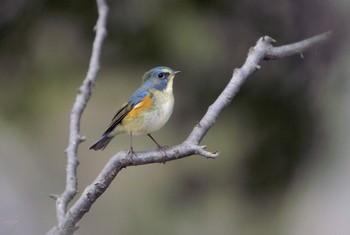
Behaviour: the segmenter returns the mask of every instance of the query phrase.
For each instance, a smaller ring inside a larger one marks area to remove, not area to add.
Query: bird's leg
[[[147,134],[153,141],[157,146],[158,150],[163,151],[166,156],[166,151],[165,150],[169,147],[165,145],[166,146],[162,146],[149,134]],[[165,164],[166,163],[165,159],[163,163]]]
[[[146,134],[153,140],[153,142],[157,145],[158,149],[163,149],[169,147],[167,146],[161,146],[150,134]]]
[[[130,138],[131,136],[130,141],[131,143],[130,148],[128,154],[128,155],[132,155],[131,156],[135,154],[133,149],[132,142],[132,133],[130,133]]]

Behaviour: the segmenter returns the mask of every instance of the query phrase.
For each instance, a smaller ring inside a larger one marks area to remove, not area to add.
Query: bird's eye
[[[163,78],[164,77],[164,73],[159,73],[158,76],[159,78]]]

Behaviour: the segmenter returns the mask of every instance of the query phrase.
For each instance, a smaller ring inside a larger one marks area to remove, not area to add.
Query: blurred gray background
[[[120,150],[129,148],[129,137],[123,134],[114,139],[104,152],[89,151],[88,147],[100,136],[117,110],[140,84],[143,73],[153,67],[164,65],[183,72],[174,81],[176,104],[174,113],[166,126],[153,135],[162,144],[171,146],[182,142],[230,79],[233,69],[242,65],[249,49],[261,35],[269,35],[277,40],[277,45],[291,43],[331,29],[334,33],[332,40],[305,53],[303,59],[297,56],[276,61],[262,62],[262,69],[249,78],[231,104],[222,114],[216,124],[202,141],[211,150],[221,150],[218,160],[209,160],[196,156],[168,163],[128,168],[120,172],[116,179],[83,219],[76,234],[165,234],[170,235],[204,234],[291,234],[350,234],[350,164],[348,144],[350,137],[350,92],[349,0],[306,1],[298,0],[264,1],[222,0],[149,0],[109,1],[108,36],[102,50],[101,68],[92,97],[83,115],[81,133],[88,138],[79,148],[78,188],[81,192],[97,175],[112,155]],[[69,113],[75,98],[77,89],[86,75],[94,36],[93,28],[97,17],[95,1],[4,0],[0,4],[0,234],[43,234],[56,224],[54,201],[47,195],[62,192],[65,185],[65,151],[68,141]],[[154,149],[154,144],[146,137],[134,138],[134,149],[139,150]]]

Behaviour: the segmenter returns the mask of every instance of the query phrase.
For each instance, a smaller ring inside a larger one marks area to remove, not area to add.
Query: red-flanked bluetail
[[[156,67],[145,73],[143,77],[143,85],[134,92],[130,98],[115,115],[106,131],[102,135],[100,139],[92,145],[89,149],[98,150],[103,150],[109,143],[115,135],[126,133],[131,135],[131,146],[130,150],[133,151],[132,146],[132,136],[147,135],[154,141],[159,148],[161,147],[150,134],[160,129],[169,119],[173,111],[174,104],[173,87],[173,82],[175,75],[181,71],[175,71],[167,67]]]

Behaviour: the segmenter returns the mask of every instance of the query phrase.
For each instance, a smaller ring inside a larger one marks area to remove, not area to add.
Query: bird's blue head
[[[176,74],[180,73],[180,71],[175,71],[170,68],[161,66],[162,67],[157,67],[152,69],[148,71],[144,74],[143,79],[144,84],[151,88],[158,89],[156,90],[172,89],[173,80]]]

